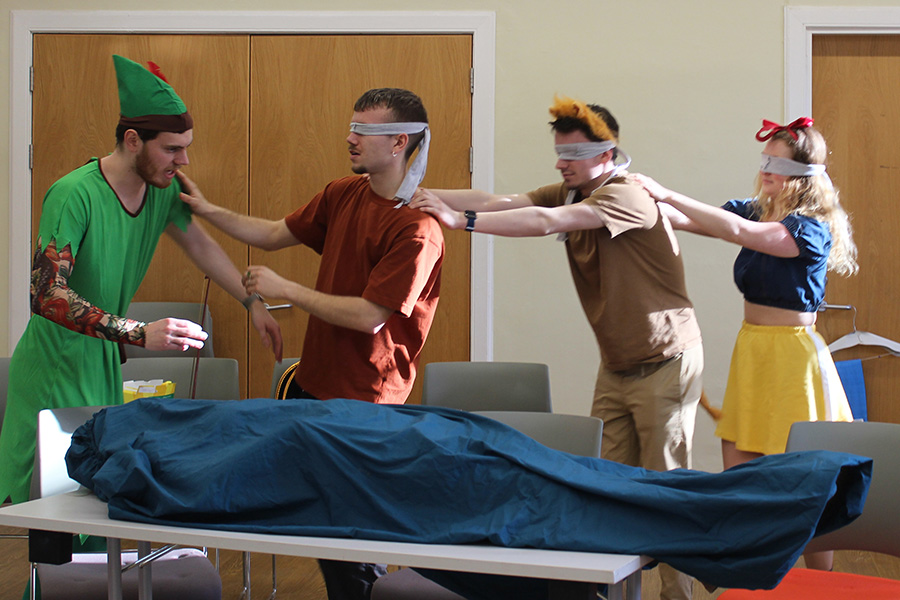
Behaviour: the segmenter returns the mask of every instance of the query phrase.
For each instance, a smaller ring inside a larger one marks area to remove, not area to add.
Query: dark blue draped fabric
[[[811,536],[841,527],[860,514],[871,473],[871,459],[830,452],[806,452],[765,457],[719,474],[682,470],[659,473],[551,450],[506,426],[478,415],[434,407],[377,405],[349,400],[274,400],[216,401],[147,399],[104,410],[77,431],[67,457],[70,475],[108,503],[111,518],[162,524],[243,531],[431,543],[491,543],[496,545],[649,555],[707,583],[727,587],[770,588],[788,571]]]

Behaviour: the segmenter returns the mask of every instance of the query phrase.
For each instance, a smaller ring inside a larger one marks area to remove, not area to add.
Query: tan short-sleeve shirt
[[[640,364],[663,361],[701,342],[700,332],[693,308],[687,294],[679,245],[669,222],[660,212],[653,199],[639,186],[618,177],[580,201],[592,205],[603,220],[606,227],[568,232],[566,247],[574,283],[587,317],[596,335],[604,365],[611,370],[625,370]],[[535,205],[550,207],[564,205],[568,191],[564,183],[542,187],[527,194]]]

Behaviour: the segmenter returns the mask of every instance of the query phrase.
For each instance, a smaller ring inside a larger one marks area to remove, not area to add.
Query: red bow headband
[[[763,119],[763,125],[760,130],[756,133],[756,139],[761,142],[766,141],[780,131],[786,131],[792,136],[794,140],[798,140],[798,136],[796,130],[809,127],[813,125],[813,119],[808,117],[801,117],[786,125],[780,125],[774,122]]]

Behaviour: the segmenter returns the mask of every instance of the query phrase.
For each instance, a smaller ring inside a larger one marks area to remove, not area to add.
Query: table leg
[[[152,560],[138,567],[138,596],[139,600],[152,600]],[[139,560],[150,554],[151,548],[149,542],[142,541],[138,543],[138,558]]]
[[[633,573],[626,578],[626,600],[641,600],[642,594],[642,569],[640,569]]]
[[[32,562],[30,564],[29,594],[29,600],[37,600],[37,593],[36,589],[37,581],[37,567],[36,563]]]
[[[243,589],[239,600],[251,600],[251,583],[250,574],[251,552],[243,552],[242,557]]]
[[[621,582],[614,584],[608,584],[607,600],[625,600],[625,592],[623,582],[619,581]]]
[[[277,591],[276,555],[272,554],[272,591],[270,596],[268,600],[275,600]]]
[[[107,538],[108,600],[122,600],[122,584],[121,561],[121,540],[117,538]]]

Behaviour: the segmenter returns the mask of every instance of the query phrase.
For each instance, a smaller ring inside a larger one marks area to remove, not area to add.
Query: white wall
[[[608,106],[621,124],[621,146],[634,157],[632,170],[647,173],[669,186],[714,204],[750,193],[760,148],[753,136],[763,118],[782,120],[784,102],[783,8],[793,3],[782,0],[556,0],[458,0],[452,3],[432,0],[383,0],[376,6],[368,0],[332,0],[326,4],[310,0],[200,0],[191,3],[156,0],[153,10],[381,10],[428,11],[463,10],[496,11],[497,22],[496,54],[495,192],[520,192],[557,180],[546,111],[555,92]],[[555,407],[561,412],[587,414],[599,356],[575,295],[562,246],[551,239],[516,240],[498,239],[495,243],[494,359],[525,360],[550,363]],[[690,293],[698,309],[706,350],[706,389],[715,404],[721,400],[733,339],[741,321],[741,301],[731,281],[730,267],[737,250],[721,242],[682,235]],[[82,0],[77,3],[52,0],[0,0],[0,31],[9,33],[9,10],[145,10],[148,4],[134,0]],[[718,440],[712,436],[711,420],[701,413],[695,440],[697,468],[720,470]],[[9,179],[9,118],[0,120],[0,182]],[[805,0],[807,6],[892,6],[897,2]],[[0,293],[0,347],[7,347],[7,299]],[[0,214],[8,214],[9,202],[28,202],[28,198],[9,198],[8,185],[0,185]],[[9,235],[7,225],[0,225],[0,252],[5,256]],[[0,44],[0,64],[9,65],[9,44]],[[0,69],[0,90],[9,88],[8,69]],[[0,259],[0,281],[7,282],[8,262]],[[0,112],[9,115],[9,96],[0,96]]]

